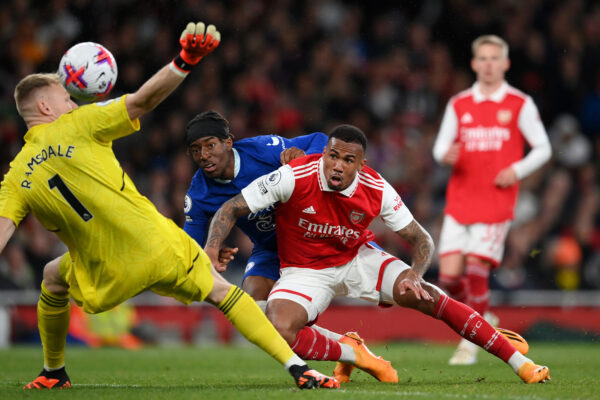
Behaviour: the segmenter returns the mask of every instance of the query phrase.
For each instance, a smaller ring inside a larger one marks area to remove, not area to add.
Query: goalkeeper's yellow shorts
[[[136,295],[146,290],[150,290],[158,294],[174,298],[187,305],[193,301],[203,301],[213,289],[214,281],[210,259],[197,243],[182,231],[182,243],[175,249],[167,245],[162,249],[156,249],[156,253],[148,255],[134,263],[131,256],[129,264],[127,255],[123,255],[120,261],[101,263],[93,267],[84,266],[82,261],[68,251],[60,260],[59,269],[60,275],[69,287],[69,293],[76,303],[82,307],[85,312],[94,314],[108,310]],[[122,274],[124,268],[128,273]],[[119,273],[115,273],[116,269],[120,269]]]

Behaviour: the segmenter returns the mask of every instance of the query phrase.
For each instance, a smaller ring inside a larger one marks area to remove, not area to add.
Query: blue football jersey
[[[294,147],[301,149],[307,154],[322,153],[327,144],[328,138],[324,133],[317,132],[310,134],[289,139],[274,135],[266,135],[247,138],[234,142],[233,146],[236,160],[236,176],[230,181],[226,183],[207,178],[200,168],[195,174],[185,199],[185,209],[186,221],[183,229],[203,247],[205,243],[210,220],[223,203],[241,192],[243,188],[257,178],[281,167],[280,156],[281,152],[287,148]],[[277,275],[266,276],[276,280],[278,276],[279,264],[277,257],[277,245],[276,241],[274,207],[255,214],[251,214],[237,220],[236,224],[251,240],[254,246],[252,254],[257,256],[267,254],[273,255],[269,263],[275,262],[276,271]],[[260,263],[251,256],[249,266]]]

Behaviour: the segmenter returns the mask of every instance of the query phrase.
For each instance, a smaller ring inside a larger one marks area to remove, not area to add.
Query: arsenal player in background
[[[519,181],[541,167],[551,157],[551,147],[536,106],[530,97],[505,82],[505,74],[510,65],[507,42],[495,35],[484,35],[473,41],[471,67],[478,77],[472,87],[452,97],[447,106],[433,150],[434,157],[439,163],[451,166],[452,170],[446,193],[446,204],[439,244],[439,283],[452,297],[469,305],[494,325],[498,323],[498,318],[488,312],[490,270],[498,266],[502,258],[506,236],[513,218],[519,187]],[[478,347],[463,339],[449,362],[452,365],[469,365],[476,362]],[[523,157],[526,143],[531,150]]]

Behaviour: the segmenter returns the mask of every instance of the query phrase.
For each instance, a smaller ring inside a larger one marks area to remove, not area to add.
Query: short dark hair
[[[366,152],[367,146],[367,140],[366,136],[362,130],[357,127],[353,125],[347,124],[343,124],[337,126],[330,131],[329,135],[329,141],[333,138],[339,139],[347,143],[356,143],[361,144],[364,153]]]
[[[55,85],[62,85],[58,74],[54,73],[37,73],[35,74],[31,74],[23,78],[17,85],[14,91],[14,95],[17,111],[21,116],[25,102],[31,95],[35,91],[40,88]]]
[[[193,142],[202,137],[210,136],[214,136],[224,140],[229,138],[233,140],[233,135],[230,131],[229,122],[219,113],[212,110],[208,110],[198,114],[191,120],[187,123],[185,131],[185,140],[187,145],[190,146]]]

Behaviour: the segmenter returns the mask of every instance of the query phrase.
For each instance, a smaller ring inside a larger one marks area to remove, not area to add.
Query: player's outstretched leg
[[[549,371],[547,367],[537,365],[518,351],[504,335],[492,327],[482,316],[466,305],[458,302],[441,293],[435,305],[433,316],[443,321],[463,337],[501,359],[510,365],[513,369],[525,383],[542,383],[550,379]]]
[[[65,389],[71,387],[71,383],[69,378],[64,367],[57,370],[48,371],[45,369],[42,370],[36,379],[23,387],[23,389]]]
[[[294,378],[297,385],[302,389],[309,388],[339,388],[339,382],[332,377],[328,377],[309,368],[291,349],[287,343],[276,330],[256,303],[250,296],[237,287],[227,283],[224,287],[229,287],[227,295],[216,305],[243,336],[266,352],[282,364]]]

